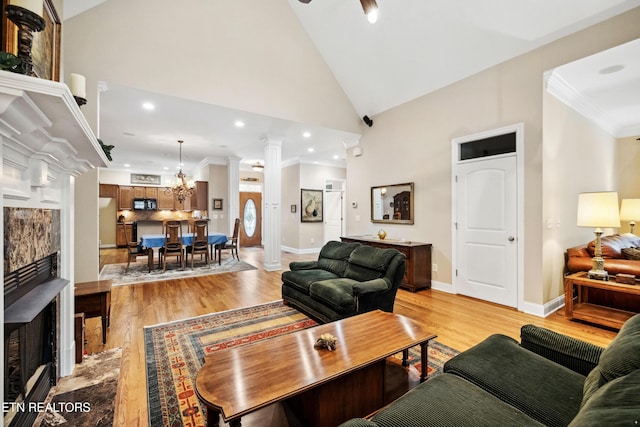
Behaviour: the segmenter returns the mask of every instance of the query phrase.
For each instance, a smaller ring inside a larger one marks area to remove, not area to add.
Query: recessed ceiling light
[[[338,155],[334,155],[333,158],[333,159],[338,160],[339,158],[339,156]]]
[[[236,120],[238,121],[234,121],[236,122],[234,123],[236,127],[241,128],[245,126],[245,123],[243,121],[239,120]]]
[[[169,170],[169,167],[164,166],[166,167],[162,168],[165,170]]]
[[[309,138],[311,137],[311,133],[309,132],[304,132],[303,135],[304,138]]]
[[[617,64],[600,70],[599,73],[602,74],[610,74],[618,72],[624,69],[626,67],[625,66],[621,64]]]
[[[130,167],[130,164],[124,164],[124,167]]]
[[[144,102],[142,105],[142,107],[146,110],[150,111],[155,109],[155,105],[153,103],[149,102]]]
[[[314,148],[311,147],[306,150],[310,153],[314,152]]]

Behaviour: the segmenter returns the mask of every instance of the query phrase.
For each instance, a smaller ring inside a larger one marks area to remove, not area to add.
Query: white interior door
[[[323,208],[324,222],[324,237],[325,243],[331,240],[341,241],[339,240],[342,235],[342,212],[343,208],[342,203],[343,202],[342,191],[325,191],[324,196]]]
[[[455,280],[457,292],[465,295],[517,308],[518,299],[517,188],[517,161],[515,155],[495,158],[480,159],[458,164],[456,171],[456,182],[457,210],[456,214],[457,232],[457,264]]]

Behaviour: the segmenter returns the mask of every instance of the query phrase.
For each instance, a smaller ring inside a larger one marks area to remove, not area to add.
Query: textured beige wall
[[[99,272],[99,221],[95,221],[99,216],[98,189],[98,169],[93,169],[75,178],[75,183],[74,248],[74,273],[76,282],[82,282],[98,280]]]
[[[543,250],[544,300],[548,301],[563,294],[563,285],[564,253],[567,248],[588,242],[594,238],[593,230],[576,226],[578,193],[596,191],[613,191],[617,189],[617,177],[616,158],[618,151],[616,139],[549,94],[545,93],[543,107],[544,114],[543,185]]]
[[[620,199],[629,198],[640,198],[640,141],[637,139],[640,135],[632,137],[618,139],[617,175],[618,173],[618,190]],[[621,231],[627,233],[629,229],[627,221],[623,221]],[[635,234],[640,234],[640,226],[636,225]]]
[[[68,73],[74,72],[86,75],[88,103],[82,108],[93,127],[96,123],[97,81],[103,81],[271,116],[358,133],[360,119],[286,1],[245,0],[241,1],[192,0],[183,4],[168,0],[110,0],[65,22],[63,39],[64,49],[64,66]]]
[[[361,144],[364,154],[360,157],[348,156],[347,180],[348,184],[348,203],[358,201],[358,209],[347,209],[347,234],[373,233],[379,228],[370,222],[369,190],[371,186],[415,181],[415,222],[414,226],[390,225],[385,227],[390,238],[402,237],[433,244],[433,262],[438,264],[440,270],[433,274],[433,279],[445,283],[452,283],[451,246],[451,142],[453,138],[517,123],[524,123],[525,206],[524,301],[536,304],[544,304],[558,294],[544,273],[543,204],[544,184],[543,179],[543,73],[554,67],[640,37],[640,7],[620,16],[503,63],[456,83],[376,116],[373,127],[364,129]],[[544,173],[553,173],[551,163]],[[562,182],[554,182],[547,185],[558,186]]]

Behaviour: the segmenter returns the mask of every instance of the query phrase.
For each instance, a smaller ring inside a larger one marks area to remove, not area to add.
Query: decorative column
[[[282,269],[281,260],[281,218],[282,213],[281,202],[281,148],[282,142],[278,140],[268,140],[264,142],[265,165],[264,169],[263,222],[264,269],[267,271],[276,271]]]
[[[67,174],[60,174],[61,201],[60,216],[60,227],[61,243],[59,263],[60,267],[59,277],[69,280],[69,284],[60,292],[58,314],[59,323],[58,356],[58,376],[63,377],[72,375],[75,365],[75,347],[83,343],[75,343],[74,324],[74,314],[75,310],[74,303],[75,273],[74,269],[75,249],[75,177]]]
[[[235,219],[239,217],[240,213],[239,204],[239,188],[240,178],[239,171],[240,157],[227,157],[228,198],[228,216],[227,220],[228,228],[227,236],[232,234],[234,227]],[[238,242],[240,247],[242,242]]]

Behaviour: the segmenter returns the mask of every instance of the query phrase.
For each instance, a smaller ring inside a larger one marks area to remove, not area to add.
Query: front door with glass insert
[[[260,246],[262,243],[262,236],[261,232],[262,224],[261,220],[262,194],[258,192],[240,192],[240,213],[242,221],[242,225],[240,233],[240,242],[243,247],[250,246]]]

